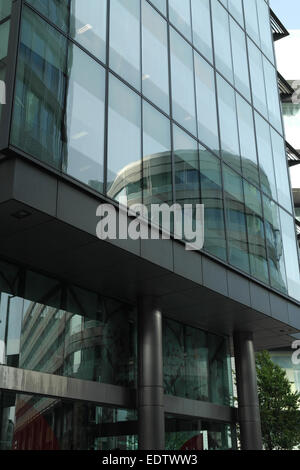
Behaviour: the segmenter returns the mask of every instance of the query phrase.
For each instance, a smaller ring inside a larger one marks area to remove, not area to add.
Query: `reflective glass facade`
[[[9,39],[10,25],[10,19],[12,4],[12,0],[8,0],[5,2],[0,3],[0,71],[1,91],[1,96],[3,91],[3,82],[4,84],[6,79],[7,65],[7,59]],[[0,124],[1,122],[2,107],[0,104]]]
[[[122,409],[99,406],[95,404],[69,400],[54,399],[38,395],[27,395],[8,392],[0,392],[0,450],[109,450],[137,450],[138,446],[137,431],[137,418],[135,410]],[[167,450],[226,450],[234,448],[234,437],[233,430],[230,425],[194,419],[179,418],[178,416],[166,415],[165,423],[166,429],[165,437]]]
[[[0,450],[89,450],[111,450],[115,449],[126,450],[137,450],[137,423],[136,412],[132,410],[103,407],[95,404],[69,400],[54,399],[39,395],[27,395],[16,393],[9,393],[0,391],[0,413],[1,419]],[[120,433],[122,429],[124,434]]]
[[[135,388],[137,383],[137,347],[136,308],[73,285],[67,285],[57,280],[32,271],[21,269],[2,260],[0,267],[1,294],[0,301],[0,363],[13,367],[62,376],[127,387]],[[165,319],[164,324],[164,385],[166,394],[219,404],[230,405],[232,401],[232,382],[227,338],[215,335]]]
[[[290,254],[297,260],[296,240],[290,231],[290,249],[284,247],[281,219],[287,219],[291,226],[293,215],[285,152],[268,5],[264,0],[194,0],[168,1],[128,0],[92,1],[84,10],[76,0],[50,1],[25,0],[23,8],[11,137],[12,145],[114,200],[130,205],[139,201],[148,204],[162,202],[201,202],[205,204],[205,251],[253,277],[299,300],[300,296],[291,286],[300,281],[297,268],[286,272],[287,259]],[[278,224],[266,212],[265,200],[283,214]]]

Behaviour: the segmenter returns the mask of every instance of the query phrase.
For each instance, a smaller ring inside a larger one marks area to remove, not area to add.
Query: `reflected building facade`
[[[240,420],[243,448],[260,449],[261,441],[253,350],[288,345],[300,329],[300,289],[299,262],[276,72],[268,1],[262,0],[93,0],[18,0],[14,2],[0,0],[0,78],[7,84],[7,105],[0,108],[0,185],[1,243],[0,404],[1,447],[7,449],[221,449],[236,448],[235,423]],[[130,206],[134,204],[205,204],[205,242],[202,252],[187,253],[181,240],[131,240],[103,241],[96,238],[96,207],[105,202]],[[233,406],[230,358],[235,355],[240,413]],[[244,386],[251,393],[251,403],[245,402]]]

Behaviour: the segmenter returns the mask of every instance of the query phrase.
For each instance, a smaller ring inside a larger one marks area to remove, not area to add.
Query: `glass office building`
[[[0,334],[0,446],[4,449],[160,449],[235,449],[235,423],[240,420],[243,448],[260,448],[260,436],[253,349],[287,346],[300,328],[300,289],[299,262],[278,87],[268,1],[262,0],[20,0],[0,0],[0,79],[6,86],[6,104],[0,107],[0,213],[2,220],[0,258],[1,313]],[[205,204],[205,241],[203,251],[188,253],[180,240],[137,240],[99,241],[96,237],[96,207],[102,202],[131,204],[174,203]],[[231,355],[236,357],[240,413],[233,409]],[[251,403],[245,402],[244,385],[250,390]],[[245,363],[253,371],[246,379]]]

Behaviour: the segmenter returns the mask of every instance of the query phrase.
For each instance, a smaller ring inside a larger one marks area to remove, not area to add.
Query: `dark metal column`
[[[139,300],[138,307],[138,419],[139,449],[146,450],[163,450],[165,440],[164,407],[163,368],[162,337],[162,315],[154,300],[146,297]]]
[[[238,398],[238,412],[241,436],[241,445],[243,450],[262,450],[262,445],[261,426],[257,387],[255,356],[253,342],[253,334],[248,332],[236,332],[234,335],[234,346],[236,370],[236,374]]]

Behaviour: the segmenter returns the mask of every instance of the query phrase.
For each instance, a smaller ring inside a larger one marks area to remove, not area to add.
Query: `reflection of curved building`
[[[206,149],[200,149],[200,151],[186,149],[175,152],[174,157],[175,188],[176,202],[182,204],[190,204],[203,203],[205,207],[205,242],[204,249],[222,258],[225,256],[225,229],[223,200],[225,200],[227,237],[229,238],[231,263],[250,272],[264,282],[269,283],[269,277],[267,259],[269,260],[271,275],[271,281],[278,290],[286,290],[282,274],[283,251],[279,218],[276,207],[269,198],[264,197],[262,208],[261,195],[257,188],[224,165],[222,179],[220,161]],[[119,172],[109,187],[108,196],[129,206],[142,202],[150,209],[150,205],[154,203],[165,203],[172,204],[173,199],[172,188],[172,169],[170,152],[161,152],[156,154],[144,157],[143,163],[135,162],[128,165]],[[247,175],[249,180],[255,181],[259,172],[261,181],[267,194],[273,196],[268,176],[262,167],[258,167],[254,162],[248,159],[243,159],[243,172]],[[226,153],[226,161],[234,168],[240,165],[240,158],[236,155]],[[224,194],[222,189],[224,179]]]

